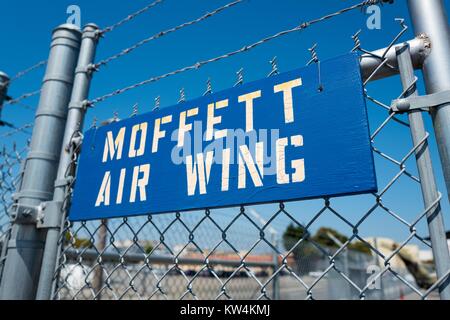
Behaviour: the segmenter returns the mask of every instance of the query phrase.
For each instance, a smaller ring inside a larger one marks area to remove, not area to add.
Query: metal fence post
[[[427,91],[430,94],[450,90],[450,34],[445,7],[442,0],[408,0],[408,5],[414,28],[416,34],[422,34],[429,38],[431,42],[431,51],[429,55],[425,60],[422,67]],[[431,112],[442,165],[447,189],[447,194],[450,200],[450,102],[433,109]]]
[[[383,276],[380,276],[379,279],[380,300],[386,300],[385,288],[383,280]],[[378,254],[374,254],[374,256],[375,262],[374,260],[375,265],[379,267],[381,272],[383,267],[383,263],[381,262],[381,258]],[[374,247],[379,253],[378,241],[377,237],[374,237]]]
[[[67,107],[72,89],[74,72],[79,51],[81,32],[75,25],[64,24],[56,28],[53,33],[49,57],[45,76],[42,85],[39,106],[36,113],[30,149],[26,161],[25,170],[20,190],[15,196],[16,202],[11,212],[12,226],[11,236],[8,244],[7,253],[0,290],[0,298],[14,300],[31,299],[35,297],[44,242],[42,232],[36,228],[36,220],[42,202],[51,199],[53,194],[53,184],[55,179],[61,147],[62,137],[67,115]]]
[[[408,115],[413,142],[415,147],[419,146],[415,151],[417,164],[425,207],[428,211],[427,214],[429,230],[432,245],[432,249],[438,278],[444,276],[450,268],[450,258],[445,233],[443,217],[439,199],[440,196],[437,188],[432,165],[431,157],[427,140],[427,134],[422,117],[421,110],[410,111]],[[398,63],[403,87],[407,93],[407,97],[419,96],[415,83],[416,80],[412,63],[409,47],[406,43],[405,45],[397,48]],[[450,299],[450,293],[449,278],[439,287],[441,299]]]
[[[96,295],[96,300],[101,300],[102,296],[102,292],[101,291],[104,285],[104,273],[103,266],[99,264],[97,268],[94,273],[93,285],[92,286]],[[96,247],[99,252],[104,252],[107,245],[108,237],[108,219],[103,219],[100,226],[98,230],[98,237]]]
[[[9,81],[10,80],[8,75],[3,72],[0,71],[0,119],[1,121],[2,114],[3,104],[7,97],[7,92]]]
[[[273,292],[272,297],[273,295],[273,300],[280,300],[280,273],[279,273],[277,274],[276,274],[273,280],[273,289],[272,287]],[[278,255],[276,251],[274,251],[273,258],[273,273],[277,272],[280,266],[279,263]],[[275,248],[279,249],[279,241],[274,233],[273,238]]]
[[[89,24],[84,27],[81,44],[80,52],[76,70],[73,89],[69,105],[68,115],[59,162],[56,180],[54,186],[53,201],[49,202],[44,210],[42,226],[47,229],[46,239],[41,271],[38,290],[36,298],[40,300],[50,299],[52,294],[53,284],[53,279],[59,247],[59,241],[61,226],[65,214],[63,206],[66,197],[67,187],[73,177],[74,172],[68,170],[71,166],[73,159],[72,160],[71,144],[82,142],[73,139],[81,138],[77,134],[82,130],[83,122],[87,107],[86,100],[88,96],[93,70],[93,66],[99,35],[99,28],[93,24]]]

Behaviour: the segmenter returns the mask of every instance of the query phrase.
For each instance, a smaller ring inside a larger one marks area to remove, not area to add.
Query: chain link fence
[[[110,299],[433,299],[438,297],[438,289],[448,278],[450,271],[438,279],[433,259],[426,261],[418,259],[420,248],[433,249],[429,239],[427,217],[442,199],[440,195],[430,206],[423,205],[420,180],[415,156],[427,143],[428,134],[417,143],[412,142],[410,122],[407,115],[391,112],[390,101],[407,96],[416,86],[416,80],[405,89],[397,83],[399,95],[383,102],[376,98],[377,84],[368,84],[384,68],[390,68],[398,72],[398,66],[389,65],[387,55],[400,41],[407,29],[401,20],[401,30],[388,45],[385,51],[378,55],[363,49],[356,33],[354,50],[376,59],[378,64],[365,79],[365,89],[377,175],[380,192],[374,194],[247,207],[219,209],[83,222],[71,222],[66,218],[59,237],[59,255],[53,279],[52,298],[61,300]],[[2,176],[1,189],[0,236],[8,235],[8,209],[12,202],[11,194],[20,179],[17,178],[23,151],[3,152],[0,169]],[[287,33],[304,29],[314,23],[329,19],[335,15],[328,15],[238,50],[125,88],[92,100],[90,106],[140,86],[238,54]],[[399,242],[377,236],[387,224],[395,228]],[[67,173],[72,175],[77,164],[79,147],[71,148],[72,161]],[[67,187],[65,207],[69,207],[73,180]],[[308,63],[319,63],[319,58],[312,48],[313,59]],[[352,10],[373,3],[367,1],[348,9]],[[125,53],[118,53],[105,63],[129,53],[127,48]],[[335,231],[334,227],[347,231],[340,233]]]
[[[387,63],[386,54],[407,30],[402,21],[402,28],[381,56],[375,56],[380,62],[365,84],[380,191],[376,194],[318,200],[302,201],[300,213],[296,203],[283,203],[254,207],[272,214],[265,214],[261,222],[253,216],[254,208],[241,207],[128,218],[72,223],[67,220],[59,241],[62,249],[55,278],[54,299],[398,299],[433,298],[437,296],[436,288],[444,281],[436,279],[432,260],[425,267],[417,258],[417,247],[432,247],[426,235],[416,231],[427,232],[426,216],[429,210],[422,210],[420,183],[414,156],[415,152],[426,140],[417,145],[412,143],[408,118],[390,111],[389,101],[382,102],[371,96],[369,81]],[[381,229],[384,222],[394,224],[404,241],[398,244],[392,240],[375,238],[368,225],[374,225]],[[337,234],[331,229],[324,228],[320,221],[325,218],[334,220],[336,225],[345,226],[348,236]],[[416,220],[408,221],[403,217],[413,215],[404,208],[396,208],[398,198],[407,203],[414,203]],[[354,50],[366,54],[356,33]],[[386,137],[396,135],[395,144],[386,143]],[[352,212],[341,211],[349,203],[354,203]],[[312,49],[313,59],[310,63],[317,62],[317,55]],[[406,95],[399,86],[399,97]],[[404,133],[399,135],[399,127]]]
[[[28,144],[20,149],[15,144],[9,149],[4,145],[0,154],[0,280],[2,274],[3,264],[6,257],[6,245],[5,245],[9,238],[10,228],[10,219],[9,214],[13,201],[13,195],[15,191],[20,186],[23,160],[26,155],[28,150]]]

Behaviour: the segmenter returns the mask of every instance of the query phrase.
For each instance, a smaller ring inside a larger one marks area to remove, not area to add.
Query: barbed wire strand
[[[36,107],[31,105],[26,104],[20,101],[16,101],[15,105],[17,105],[23,108],[28,110],[35,111],[36,109]]]
[[[17,104],[27,109],[33,110],[34,108],[27,105],[21,103],[21,101],[29,98],[39,94],[41,90],[40,89],[31,92],[25,93],[14,99],[10,98],[5,103],[5,105],[12,105]],[[43,66],[47,64],[47,60],[43,60],[39,62],[30,67],[19,72],[9,80],[8,81],[6,85],[8,86],[13,82],[23,77],[33,71],[38,69]]]
[[[7,82],[11,83],[21,78],[27,74],[47,64],[47,60],[43,60],[30,67],[19,72]]]
[[[27,93],[23,94],[17,98],[10,100],[5,103],[6,104],[12,105],[17,104],[23,100],[24,100],[37,95],[40,94],[41,90],[42,89],[40,89]]]
[[[0,138],[4,138],[12,136],[15,134],[22,132],[26,134],[31,134],[27,129],[31,128],[33,127],[33,123],[29,123],[17,128],[15,128],[15,129],[5,133],[1,135],[0,134]]]
[[[90,101],[89,104],[91,107],[110,98],[128,91],[162,79],[188,71],[198,69],[204,65],[219,61],[253,49],[265,43],[288,34],[302,30],[312,25],[331,19],[335,17],[354,10],[362,8],[366,6],[384,2],[384,0],[368,0],[342,9],[319,18],[304,22],[293,28],[282,31],[245,46],[240,49],[226,53],[222,55],[206,60],[200,61],[192,65],[188,66],[166,73],[162,75],[150,78],[126,87],[116,90],[112,92],[96,98]]]
[[[137,11],[129,15],[125,18],[114,24],[102,30],[101,33],[104,34],[108,32],[110,32],[143,13],[144,13],[153,7],[163,2],[163,0],[157,0]],[[12,83],[12,82],[21,78],[27,74],[47,64],[48,60],[42,60],[28,68],[23,70],[19,72],[8,81],[8,83]]]
[[[147,43],[184,28],[196,24],[205,20],[227,9],[232,7],[245,1],[246,0],[237,0],[220,7],[197,18],[166,30],[160,32],[140,41],[134,45],[123,50],[116,54],[96,63],[95,67],[98,68],[106,65],[110,62],[128,54]]]
[[[136,17],[144,13],[153,7],[163,2],[163,0],[156,0],[139,10],[129,15],[125,18],[114,24],[104,29],[100,32],[102,35],[112,31],[129,21],[133,20]],[[43,60],[30,67],[19,72],[7,82],[9,84],[21,78],[27,74],[45,65],[49,61]],[[31,97],[36,95],[40,93],[40,89],[35,91],[23,94],[17,98],[6,102],[5,104],[13,105],[18,103],[23,100]]]
[[[125,18],[114,24],[102,30],[100,34],[104,34],[110,32],[143,13],[147,11],[153,7],[163,2],[163,0],[157,0],[137,11],[129,15]],[[8,81],[8,84],[12,83],[12,82],[21,78],[27,74],[43,66],[47,63],[47,60],[43,60],[30,67],[19,72],[13,77]],[[36,95],[40,93],[40,89],[32,92],[23,94],[17,98],[6,102],[6,103],[11,105],[16,104],[21,101]]]
[[[101,35],[112,31],[126,23],[132,20],[138,16],[144,13],[150,9],[163,2],[163,0],[156,0],[139,10],[129,15],[125,18],[110,26],[106,28],[101,31]]]
[[[163,2],[163,0],[156,0],[139,10],[129,15],[125,18],[114,24],[102,30],[100,34],[104,34],[110,32],[131,20],[147,11],[153,7]],[[27,74],[45,65],[49,61],[45,60],[42,60],[30,67],[19,72],[7,82],[9,84],[21,78]],[[15,104],[22,100],[26,99],[35,95],[39,94],[40,90],[36,91],[24,94],[19,97],[15,99],[10,100],[7,104]]]

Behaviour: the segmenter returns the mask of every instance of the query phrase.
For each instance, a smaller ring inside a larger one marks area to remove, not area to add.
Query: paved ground
[[[197,299],[216,299],[222,291],[221,290],[224,284],[226,289],[219,298],[246,299],[255,299],[261,296],[261,285],[266,282],[268,278],[259,278],[259,284],[255,279],[247,277],[240,277],[234,278],[227,283],[225,278],[218,280],[212,277],[201,276],[190,282],[181,275],[167,275],[158,281],[154,275],[149,273],[142,273],[132,279],[132,273],[127,273],[123,270],[118,269],[110,274],[109,278],[103,278],[102,299],[178,299],[182,297],[186,299],[194,299],[193,293]],[[358,299],[358,292],[344,281],[331,275],[323,278],[311,289],[312,298],[319,300],[328,299]],[[367,292],[366,299],[406,299],[413,300],[421,298],[395,279],[387,279],[383,282],[384,294],[379,290],[372,290]],[[307,289],[295,278],[291,276],[282,276],[279,281],[280,291],[280,299],[287,300],[302,300],[307,298]],[[92,299],[94,294],[93,290],[85,285],[84,277],[80,277],[77,281],[67,279],[65,288],[60,291],[60,299]],[[314,283],[316,278],[304,275],[301,279],[310,287]],[[266,295],[272,297],[273,283],[269,283],[266,288]],[[429,299],[438,299],[438,295],[433,293]],[[88,282],[92,283],[92,273]]]

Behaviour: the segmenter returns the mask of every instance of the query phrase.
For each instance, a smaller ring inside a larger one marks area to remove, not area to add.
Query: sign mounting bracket
[[[450,103],[450,90],[446,90],[437,93],[421,96],[412,97],[394,100],[391,105],[391,111],[397,113],[401,113],[408,112],[416,110],[421,110],[434,108],[446,104]]]

